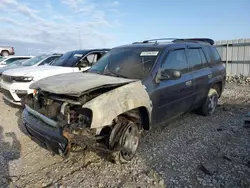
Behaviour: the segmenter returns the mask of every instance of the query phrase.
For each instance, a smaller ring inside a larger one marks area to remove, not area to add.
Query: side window
[[[50,57],[46,59],[41,63],[40,62],[39,66],[47,64],[50,64],[54,59],[59,58],[57,56],[53,56],[51,57]]]
[[[208,62],[209,63],[211,63],[211,54],[209,49],[210,48],[206,46],[202,48],[204,49]]]
[[[221,59],[221,58],[216,48],[211,46],[207,46],[203,48],[205,49],[207,56],[211,59],[207,60],[211,63],[216,63],[220,61]]]
[[[92,64],[96,63],[97,59],[97,54],[91,54],[86,57],[89,63]]]
[[[186,60],[185,50],[183,49],[181,50],[176,50],[169,53],[165,61],[162,66],[162,68],[163,70],[168,69],[175,69],[181,71],[182,73],[183,74],[188,72],[187,59]]]
[[[208,66],[208,63],[204,53],[202,49],[199,49],[200,54],[202,62],[205,68],[206,67]]]
[[[199,50],[200,49],[188,49],[188,54],[189,60],[191,64],[192,68],[192,71],[198,70],[203,68],[203,66],[201,56]]]
[[[212,54],[212,60],[215,62],[217,62],[221,60],[221,58],[216,48],[214,47],[211,48]]]
[[[99,52],[97,52],[89,54],[82,59],[79,64],[81,67],[85,67],[94,65],[102,56],[103,55]]]

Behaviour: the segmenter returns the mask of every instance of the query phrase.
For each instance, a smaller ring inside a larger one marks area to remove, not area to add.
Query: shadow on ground
[[[14,132],[9,132],[4,135],[2,126],[0,126],[0,187],[3,188],[8,187],[12,182],[14,177],[10,176],[9,171],[9,162],[16,159],[20,158],[21,146],[20,142],[18,141],[16,136]],[[8,137],[12,139],[12,144],[11,142],[7,142],[4,140]]]

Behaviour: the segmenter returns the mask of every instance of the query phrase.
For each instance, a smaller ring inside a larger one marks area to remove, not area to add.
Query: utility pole
[[[78,26],[77,28],[78,34],[79,40],[78,38],[79,42],[79,46],[81,50],[82,49],[81,38],[80,30]]]

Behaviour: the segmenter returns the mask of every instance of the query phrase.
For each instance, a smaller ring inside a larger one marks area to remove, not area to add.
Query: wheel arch
[[[223,89],[223,76],[221,75],[219,75],[210,80],[209,85],[210,87],[208,88],[212,88],[216,90],[219,96],[220,97],[222,93]]]
[[[143,130],[149,130],[150,128],[151,121],[151,117],[148,110],[145,106],[141,106],[139,107],[138,107],[123,113],[118,116],[119,118],[119,116],[123,116],[134,121],[138,121],[138,123],[140,123],[142,129],[143,127]]]
[[[8,52],[6,53],[10,54],[9,50],[4,49],[4,51],[3,49],[0,53],[2,56],[3,52]]]

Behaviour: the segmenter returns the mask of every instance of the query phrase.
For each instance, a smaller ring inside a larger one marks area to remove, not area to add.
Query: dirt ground
[[[135,159],[128,164],[114,164],[100,157],[93,152],[87,152],[75,154],[67,159],[63,159],[59,156],[53,156],[46,150],[42,148],[28,137],[22,125],[21,116],[22,110],[7,104],[2,100],[2,94],[0,94],[0,187],[70,187],[185,187],[219,187],[223,188],[250,187],[250,124],[245,124],[244,121],[250,118],[246,116],[250,109],[250,86],[245,86],[227,85],[214,116],[209,117],[205,117],[190,113],[181,116],[167,125],[155,127],[149,132],[145,133],[141,141],[139,150]]]

